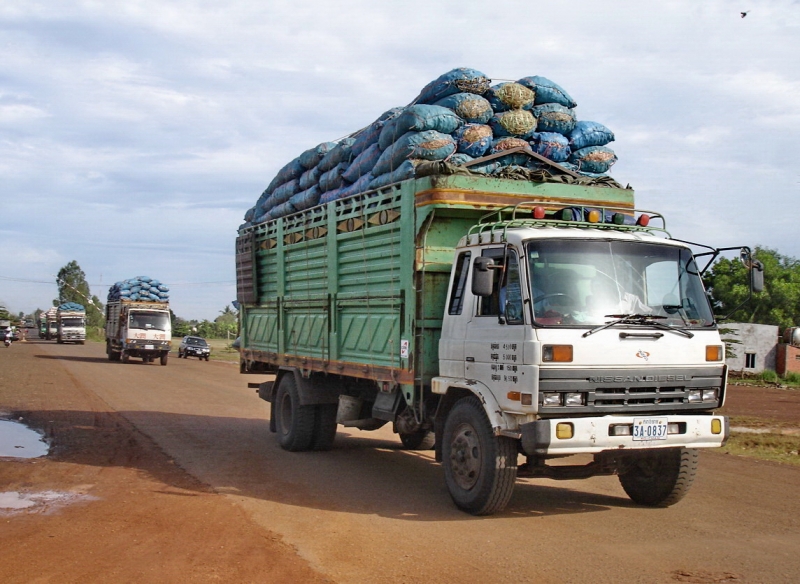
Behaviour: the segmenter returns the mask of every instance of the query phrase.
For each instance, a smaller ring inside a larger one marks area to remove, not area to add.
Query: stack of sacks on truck
[[[128,299],[133,301],[154,302],[168,302],[169,298],[169,288],[157,280],[144,275],[118,282],[111,286],[109,290],[107,300],[114,301],[121,299]]]
[[[63,312],[68,311],[85,311],[85,307],[79,303],[71,302],[66,302],[59,305],[58,310]]]
[[[482,157],[519,147],[528,147],[536,153],[577,173],[592,177],[603,177],[618,158],[607,145],[615,135],[601,123],[577,120],[575,110],[577,104],[563,88],[545,77],[533,76],[493,85],[486,75],[473,69],[457,68],[444,74],[425,86],[410,106],[390,109],[367,127],[337,142],[325,142],[304,152],[281,169],[255,204],[245,215],[245,226],[271,220],[335,200],[414,177],[418,165],[426,161],[442,161],[461,166]],[[468,167],[471,172],[494,175],[516,165],[536,171],[549,166],[523,153],[510,154]]]

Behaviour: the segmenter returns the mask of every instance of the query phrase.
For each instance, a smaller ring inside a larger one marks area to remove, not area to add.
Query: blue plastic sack
[[[554,103],[535,106],[532,111],[533,115],[537,117],[537,132],[555,132],[567,136],[572,132],[576,124],[575,114],[573,110],[561,105]]]
[[[400,166],[393,171],[377,176],[369,183],[369,190],[376,189],[414,177],[416,166],[422,161],[418,160],[405,160]]]
[[[357,156],[344,172],[342,176],[347,181],[354,184],[360,177],[370,172],[382,154],[377,142],[371,145],[363,152]]]
[[[386,121],[397,116],[403,111],[402,106],[385,111],[380,117],[367,127],[351,135],[355,140],[351,147],[351,153],[353,157],[357,157],[369,147],[377,142],[383,127]]]
[[[537,120],[531,112],[526,110],[508,110],[510,111],[496,113],[488,122],[495,136],[498,137],[510,136],[521,137],[527,136],[537,130]]]
[[[488,125],[474,124],[467,124],[457,130],[454,134],[457,146],[457,152],[469,155],[470,157],[477,158],[482,157],[492,145],[493,137],[492,129]]]
[[[296,178],[276,188],[268,200],[265,206],[266,207],[272,208],[284,203],[290,199],[296,193],[302,191],[299,187],[299,182]]]
[[[318,164],[324,155],[328,153],[333,148],[337,145],[333,142],[324,142],[302,153],[298,158],[299,162],[306,170],[312,168]]]
[[[322,173],[318,166],[316,166],[304,172],[298,180],[298,186],[301,191],[306,190],[317,184]]]
[[[317,205],[322,194],[318,185],[315,185],[310,188],[292,196],[289,202],[297,211],[302,211]]]
[[[445,161],[456,166],[461,166],[465,164],[474,160],[474,158],[465,153],[460,153],[456,152]]]
[[[268,212],[265,220],[272,220],[288,215],[292,214],[296,212],[296,210],[290,201],[287,201],[283,203],[274,207]]]
[[[299,178],[305,170],[297,157],[282,167],[264,192],[271,194],[281,185],[292,180]]]
[[[322,205],[326,204],[332,201],[337,200],[342,197],[343,186],[339,188],[335,189],[324,192],[320,197],[319,204]]]
[[[352,156],[351,149],[353,143],[355,139],[351,137],[346,137],[339,141],[320,161],[317,166],[321,172],[326,172],[332,169],[342,162],[350,161]]]
[[[375,176],[389,172],[399,167],[403,161],[409,158],[417,158],[427,160],[443,160],[456,151],[456,145],[453,137],[433,130],[418,132],[408,132],[391,145],[383,152],[373,168],[372,173]]]
[[[360,177],[354,184],[341,188],[340,198],[351,196],[368,190],[370,182],[373,180],[373,176],[370,172]]]
[[[251,221],[255,215],[256,207],[252,207],[245,212],[244,219],[247,222]]]
[[[613,150],[605,146],[591,146],[574,151],[569,158],[569,162],[576,165],[580,172],[598,174],[606,173],[617,160],[617,158]]]
[[[555,103],[568,108],[573,108],[578,105],[567,92],[560,86],[547,78],[539,76],[529,76],[518,80],[518,83],[527,87],[535,92],[535,105],[550,103]]]
[[[568,160],[570,153],[570,144],[568,139],[561,134],[550,132],[540,132],[532,134],[530,141],[531,147],[534,152],[543,156],[555,162],[561,163]]]
[[[534,106],[535,96],[535,92],[531,89],[519,83],[511,82],[503,82],[489,88],[487,92],[486,97],[495,112],[502,112],[517,109],[530,109]]]
[[[381,132],[378,143],[383,152],[394,142],[409,131],[419,132],[429,130],[434,130],[448,135],[453,132],[464,123],[451,109],[436,105],[418,104],[409,106],[396,117],[391,119],[386,122]]]
[[[572,149],[577,150],[591,146],[604,146],[615,139],[613,132],[602,124],[590,121],[578,121],[569,136],[569,142]]]
[[[491,83],[490,79],[484,74],[474,69],[466,68],[456,68],[440,76],[426,85],[413,103],[431,104],[450,95],[462,92],[483,95],[488,89]]]
[[[470,93],[458,93],[437,101],[434,105],[448,108],[455,112],[455,114],[468,123],[486,124],[494,113],[489,101],[482,96]]]
[[[530,148],[529,142],[521,138],[511,137],[502,137],[494,140],[492,144],[491,153],[496,154],[515,148],[520,147]],[[501,166],[516,165],[523,165],[529,160],[530,156],[522,152],[516,152],[503,157],[498,160]]]
[[[339,164],[330,170],[322,174],[319,179],[319,188],[321,192],[325,192],[339,188],[343,185],[344,180],[342,176],[343,173],[347,167],[347,162],[340,162]]]

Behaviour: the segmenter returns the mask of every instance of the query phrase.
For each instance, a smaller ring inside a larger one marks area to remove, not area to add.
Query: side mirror
[[[763,263],[757,260],[752,260],[750,267],[750,283],[752,292],[758,293],[764,290],[764,276],[763,269],[764,271]]]
[[[473,264],[473,270],[471,290],[474,296],[486,297],[491,296],[493,292],[494,277],[493,272],[495,268],[494,260],[486,257],[475,257]]]

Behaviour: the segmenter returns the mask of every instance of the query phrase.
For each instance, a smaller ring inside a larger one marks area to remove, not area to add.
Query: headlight
[[[716,402],[718,398],[716,389],[703,389],[702,392],[702,402]]]
[[[558,393],[547,392],[542,394],[543,401],[542,406],[561,406],[561,395],[562,394]]]
[[[687,393],[688,403],[701,403],[703,399],[702,390],[689,390]]]
[[[565,393],[565,406],[583,406],[585,402],[584,395],[583,393]]]

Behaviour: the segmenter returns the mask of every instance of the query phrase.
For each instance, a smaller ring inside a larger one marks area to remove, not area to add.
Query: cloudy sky
[[[3,0],[0,7],[0,299],[13,313],[47,307],[57,295],[54,274],[72,259],[82,267],[94,293],[104,301],[109,286],[119,280],[145,274],[169,284],[174,313],[185,319],[214,319],[235,296],[233,249],[237,226],[279,168],[310,146],[344,136],[364,126],[391,107],[408,104],[426,83],[454,67],[477,68],[496,81],[542,74],[563,86],[578,103],[577,118],[602,122],[617,134],[612,146],[619,158],[611,176],[636,188],[637,207],[662,211],[674,237],[718,246],[761,245],[800,259],[796,202],[800,194],[800,0],[561,1],[341,0],[111,1]]]

